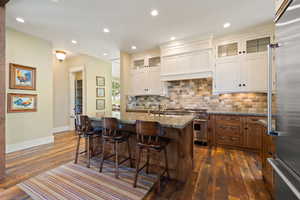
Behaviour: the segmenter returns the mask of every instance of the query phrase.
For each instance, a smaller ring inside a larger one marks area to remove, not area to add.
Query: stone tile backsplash
[[[249,112],[267,112],[267,94],[259,93],[246,93],[226,94],[216,95],[212,94],[212,81],[211,77],[206,79],[187,80],[179,81],[173,81],[169,83],[168,90],[168,97],[152,96],[128,96],[128,100],[127,109],[157,109],[159,104],[163,104],[166,108],[206,108],[212,111],[224,111]]]

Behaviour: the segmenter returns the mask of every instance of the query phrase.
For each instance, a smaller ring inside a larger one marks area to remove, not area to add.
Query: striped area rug
[[[112,172],[113,167],[112,163],[106,162],[103,169],[103,173],[99,173],[96,169],[89,169],[84,166],[71,163],[67,164],[46,172],[23,182],[17,185],[34,200],[109,200],[139,200],[143,199],[152,187],[156,178],[154,175],[147,175],[142,173],[139,177],[138,186],[134,189],[132,185],[134,177],[134,169],[123,167],[120,168],[120,179],[115,179],[113,171]]]

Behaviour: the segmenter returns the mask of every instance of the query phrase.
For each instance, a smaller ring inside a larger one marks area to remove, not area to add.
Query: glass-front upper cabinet
[[[159,57],[153,57],[149,58],[149,67],[156,67],[160,66],[161,60],[161,58]]]
[[[145,60],[143,59],[137,59],[139,60],[134,60],[133,63],[133,68],[134,70],[138,69],[143,68],[145,64]]]
[[[151,57],[147,56],[146,56],[143,58],[134,59],[132,63],[133,64],[132,69],[135,70],[147,68],[154,67],[159,67],[161,62],[161,60],[160,56]]]
[[[251,40],[247,40],[246,43],[246,50],[247,54],[254,53],[265,52],[267,51],[267,47],[270,43],[271,42],[271,38],[269,37],[263,37],[265,38],[260,38]]]
[[[226,57],[230,56],[234,56],[238,55],[238,43],[236,42],[232,43],[222,45],[218,45],[217,49],[218,53],[217,54],[218,58]]]

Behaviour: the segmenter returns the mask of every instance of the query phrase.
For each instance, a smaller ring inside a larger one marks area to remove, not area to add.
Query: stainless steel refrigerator
[[[284,7],[283,5],[276,18],[276,31],[275,35],[277,44],[271,44],[269,47],[269,84],[268,103],[269,107],[268,112],[268,134],[277,136],[276,141],[276,158],[268,160],[274,169],[276,176],[276,182],[275,193],[276,200],[289,200],[300,199],[300,0],[289,0],[284,2]],[[273,59],[275,56],[276,80],[276,94],[272,95],[273,88],[272,71]],[[277,100],[276,106],[277,110],[276,113],[272,113],[272,97],[276,96]],[[272,129],[272,117],[276,119],[276,129]]]

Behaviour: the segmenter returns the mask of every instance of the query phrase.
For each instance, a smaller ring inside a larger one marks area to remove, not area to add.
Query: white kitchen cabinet
[[[145,78],[146,80],[147,75],[144,70],[132,70],[130,74],[130,84],[129,95],[141,95],[145,93],[146,83]]]
[[[161,81],[167,81],[180,80],[189,79],[206,78],[212,76],[213,64],[213,51],[211,42],[213,38],[207,40],[185,41],[175,42],[165,46],[161,47],[162,56],[161,71]]]
[[[177,70],[179,70],[176,68],[180,68],[178,66],[178,61],[177,63],[178,57],[176,56],[171,56],[163,58],[162,62],[161,73],[162,76],[167,75],[177,74]]]
[[[163,83],[160,79],[160,67],[147,67],[149,68],[145,68],[137,70],[132,70],[130,79],[131,81],[129,92],[129,95],[137,96],[146,95],[165,95],[165,91],[163,87]]]
[[[143,68],[154,67],[159,67],[160,65],[161,60],[159,55],[144,55],[143,57],[139,57],[132,59],[132,70],[143,69]]]
[[[191,79],[211,77],[212,73],[212,68],[211,53],[208,49],[207,51],[200,51],[187,53],[183,54],[164,57],[162,61],[161,72],[161,79],[164,81]]]
[[[214,79],[214,93],[223,93],[246,92],[267,92],[267,72],[268,66],[267,49],[267,45],[271,42],[271,38],[270,34],[261,34],[259,35],[242,36],[239,40],[226,42],[228,43],[221,42],[216,45],[216,57]]]
[[[158,67],[152,67],[154,68],[149,68],[149,69],[146,80],[148,81],[147,83],[148,93],[152,95],[162,95],[162,83],[160,79],[160,68]]]
[[[267,54],[266,52],[262,52],[254,55],[247,55],[243,58],[242,69],[242,76],[241,78],[242,90],[244,90],[252,92],[266,92],[267,90],[267,83],[268,63]]]
[[[224,58],[218,61],[216,65],[217,65],[217,67],[214,74],[214,88],[215,86],[214,92],[218,93],[235,92],[239,91],[240,81],[240,60],[239,56],[234,58],[230,58],[226,59]]]

